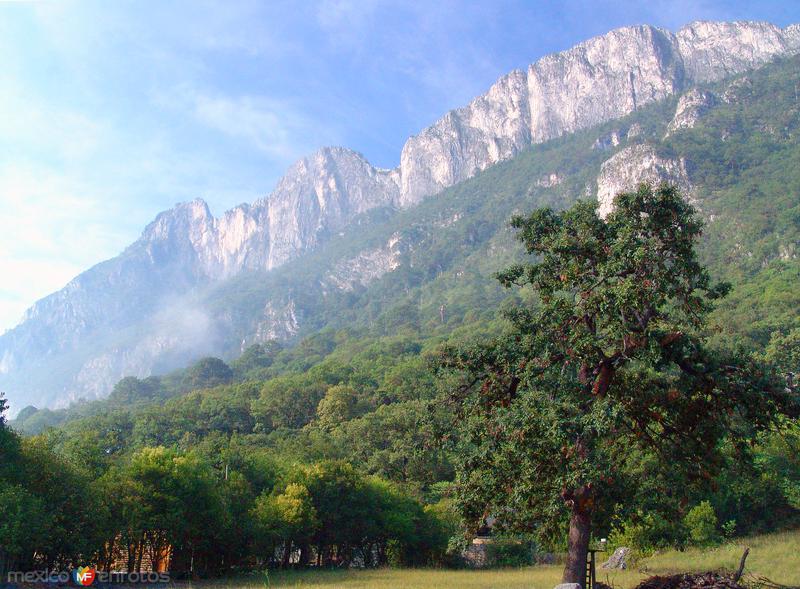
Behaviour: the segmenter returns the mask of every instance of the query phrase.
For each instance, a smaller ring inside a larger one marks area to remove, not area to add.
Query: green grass
[[[335,571],[299,571],[279,572],[233,579],[209,581],[194,584],[195,589],[258,589],[295,587],[305,589],[433,589],[442,588],[475,589],[551,589],[560,582],[562,566],[538,566],[513,569],[485,570],[395,569]],[[800,530],[777,533],[742,540],[707,550],[691,549],[684,552],[672,551],[654,555],[639,562],[636,570],[606,572],[598,568],[598,579],[620,589],[631,589],[647,576],[680,572],[724,569],[735,570],[745,545],[751,548],[745,571],[750,574],[767,577],[781,584],[800,586]]]
[[[732,542],[710,550],[690,549],[683,552],[672,551],[655,555],[641,562],[639,566],[652,574],[658,574],[690,570],[694,571],[716,569],[736,570],[745,546],[750,546],[750,553],[746,562],[746,572],[759,576],[763,576],[785,585],[800,586],[800,529],[795,531],[776,533]]]
[[[336,589],[340,588],[367,589],[426,589],[431,588],[490,589],[545,588],[550,589],[560,580],[561,567],[533,567],[516,569],[472,571],[462,570],[414,569],[389,569],[345,571],[318,571],[271,573],[268,581],[266,576],[257,580],[253,578],[223,582],[202,583],[201,587],[205,589],[256,589],[297,587],[305,589]]]

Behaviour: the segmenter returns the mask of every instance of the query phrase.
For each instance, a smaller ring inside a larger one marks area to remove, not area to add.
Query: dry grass
[[[757,576],[764,576],[776,582],[786,585],[800,586],[800,529],[790,532],[776,533],[742,540],[709,550],[691,549],[684,552],[673,551],[652,556],[640,564],[649,571],[660,573],[664,572],[695,571],[719,569],[736,570],[745,545],[750,547],[750,553],[746,562],[746,571]]]
[[[258,576],[196,583],[194,589],[258,589],[295,587],[306,589],[429,589],[446,588],[469,589],[550,589],[559,583],[562,570],[561,566],[538,566],[514,569],[463,571],[428,569],[388,569],[372,570],[275,572]],[[761,536],[707,550],[694,549],[683,552],[672,551],[655,555],[642,561],[638,565],[643,571],[616,571],[607,573],[598,569],[598,579],[621,589],[630,589],[650,575],[677,572],[735,569],[745,545],[751,548],[747,564],[747,572],[767,577],[779,583],[800,586],[800,530]]]

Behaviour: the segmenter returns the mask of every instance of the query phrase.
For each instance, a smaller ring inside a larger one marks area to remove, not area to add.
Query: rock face
[[[585,42],[566,52],[546,57],[530,67],[528,73],[529,97],[531,108],[532,139],[536,142],[540,142],[630,113],[639,106],[662,99],[680,90],[685,82],[682,60],[673,37],[669,32],[649,26],[623,28]]]
[[[617,129],[605,135],[600,137],[594,142],[592,149],[606,150],[619,146],[621,139],[620,133]]]
[[[145,230],[137,245],[151,250],[156,257],[179,256],[207,278],[224,278],[246,270],[271,270],[305,250],[312,248],[329,234],[347,225],[356,216],[377,206],[397,204],[399,194],[398,172],[374,168],[359,154],[343,148],[325,148],[298,161],[289,169],[270,196],[251,205],[244,204],[226,212],[220,219],[215,219],[202,199],[180,205],[160,215]]]
[[[362,252],[354,258],[341,261],[326,275],[326,283],[342,291],[351,291],[360,286],[366,286],[375,280],[396,269],[400,266],[400,258],[409,248],[400,235],[395,232],[384,246]]]
[[[405,143],[397,169],[377,169],[355,152],[341,148],[324,148],[294,164],[268,197],[233,209],[216,219],[202,200],[185,203],[159,215],[124,253],[83,273],[58,292],[34,304],[18,327],[0,336],[0,386],[11,392],[24,389],[27,403],[55,405],[77,397],[102,395],[115,379],[127,373],[143,376],[158,368],[165,357],[182,357],[214,341],[213,329],[176,331],[174,316],[183,312],[174,299],[210,282],[224,280],[244,272],[267,272],[322,244],[353,221],[356,216],[378,207],[409,207],[535,144],[620,117],[642,106],[690,89],[695,83],[713,81],[765,63],[774,58],[800,52],[800,26],[793,25],[784,29],[765,23],[742,22],[732,23],[698,22],[675,33],[649,26],[626,27],[584,42],[567,51],[545,57],[528,67],[500,78],[484,95],[449,113]],[[634,177],[636,165],[644,167],[637,180],[654,176],[686,180],[683,163],[663,161],[643,148],[620,152],[605,164],[598,183],[601,201]],[[394,253],[387,251],[365,252],[361,258],[341,265],[339,271],[360,276],[340,280],[340,288],[351,288],[391,270]],[[301,320],[286,301],[261,311],[261,336],[290,337]],[[117,346],[114,334],[138,329],[158,318],[160,329],[146,331],[133,346]],[[621,139],[617,135],[598,147],[614,147]],[[684,119],[690,120],[688,103]]]
[[[341,148],[327,148],[310,157],[302,159],[291,167],[270,197],[256,203],[256,207],[264,217],[270,238],[268,254],[263,262],[264,269],[271,269],[282,264],[299,252],[313,247],[328,234],[343,227],[357,215],[381,205],[395,205],[399,199],[399,176],[397,170],[382,170],[374,168],[360,154]]]
[[[696,83],[716,80],[763,64],[776,57],[800,52],[800,24],[781,29],[766,22],[695,22],[674,33],[647,25],[619,29],[581,43],[568,51],[543,57],[524,71],[516,70],[501,78],[486,93],[444,117],[406,142],[400,156],[400,165],[391,171],[372,167],[361,155],[343,148],[325,148],[293,165],[268,198],[233,209],[216,221],[200,200],[164,213],[146,231],[143,239],[168,236],[164,231],[173,228],[172,236],[192,243],[203,271],[212,276],[227,276],[245,269],[272,269],[305,250],[316,246],[327,234],[347,224],[356,215],[378,206],[410,206],[532,145],[629,114],[637,108],[680,92]],[[674,127],[691,126],[713,100],[706,92],[690,91],[680,99]],[[602,148],[619,145],[618,133],[597,143]]]
[[[424,198],[467,178],[497,162],[511,157],[529,145],[531,140],[529,93],[526,73],[515,71],[499,80],[486,94],[474,100],[467,106],[450,112],[432,126],[407,141],[402,150],[399,171],[401,179],[401,207],[416,204]]]
[[[781,29],[768,23],[742,22],[730,23],[696,22],[675,33],[649,26],[626,27],[586,41],[567,51],[547,56],[530,66],[526,72],[516,71],[500,79],[488,92],[465,107],[450,112],[442,119],[407,142],[403,149],[399,171],[401,182],[400,205],[412,204],[513,155],[531,143],[538,143],[629,114],[637,108],[685,90],[696,83],[713,81],[765,63],[778,56],[800,52],[799,25]]]
[[[798,50],[797,25],[790,26],[783,30],[771,24],[762,22],[712,22],[704,21],[692,23],[678,31],[674,38],[683,63],[687,79],[694,83],[718,80],[734,72],[740,72],[760,65],[779,55],[789,54]]]
[[[680,129],[693,128],[697,121],[715,105],[717,99],[710,93],[696,89],[692,89],[680,97],[677,104],[675,114],[667,129],[667,136]]]
[[[613,207],[613,198],[620,192],[644,182],[657,184],[664,181],[676,184],[684,195],[691,197],[691,186],[684,161],[664,158],[658,155],[651,146],[643,144],[626,147],[603,163],[597,181],[597,196],[599,203],[598,213],[604,217],[610,213]]]
[[[258,323],[253,339],[243,343],[241,350],[252,344],[272,340],[285,340],[296,334],[299,329],[299,319],[296,312],[296,307],[294,301],[290,300],[284,304],[280,304],[270,300],[265,306],[263,313],[263,319]]]

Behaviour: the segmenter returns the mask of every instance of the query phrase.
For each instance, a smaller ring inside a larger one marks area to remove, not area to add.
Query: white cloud
[[[267,157],[266,163],[281,170],[296,159],[324,145],[340,143],[341,131],[334,120],[320,121],[304,114],[302,109],[292,101],[261,95],[229,95],[209,90],[202,90],[187,84],[151,92],[150,100],[155,106],[170,111],[172,116],[188,114],[205,128],[218,132]]]
[[[107,253],[121,249],[121,235],[111,229],[105,220],[109,204],[89,186],[76,178],[56,172],[40,165],[17,160],[4,163],[0,169],[0,274],[8,279],[0,288],[0,331],[13,325],[32,302],[60,288],[82,270],[104,258]]]
[[[0,144],[13,145],[18,153],[24,150],[43,150],[48,157],[57,157],[67,161],[87,158],[100,149],[109,137],[109,130],[107,125],[99,119],[90,117],[83,113],[66,107],[53,105],[52,101],[45,102],[29,94],[24,96],[20,93],[18,84],[14,81],[0,80],[0,112],[5,113],[0,119]]]
[[[200,95],[195,98],[194,115],[203,123],[232,137],[244,139],[269,156],[283,160],[298,156],[301,131],[310,129],[313,125],[287,105],[270,99],[244,96],[236,98],[214,97]]]

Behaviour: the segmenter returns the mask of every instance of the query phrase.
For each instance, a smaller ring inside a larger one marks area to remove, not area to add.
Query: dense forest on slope
[[[799,154],[800,103],[797,96],[800,79],[798,58],[791,58],[707,88],[722,99],[690,129],[682,129],[664,138],[678,99],[669,100],[641,110],[621,120],[535,146],[510,161],[502,163],[412,209],[392,213],[386,210],[371,212],[324,248],[291,267],[264,274],[244,275],[197,296],[230,316],[231,325],[242,324],[269,301],[291,302],[304,320],[294,343],[314,333],[344,329],[367,341],[403,330],[424,340],[441,340],[465,325],[487,325],[498,317],[498,310],[519,295],[501,288],[492,275],[522,254],[507,223],[513,214],[543,206],[562,207],[595,192],[599,166],[629,144],[650,143],[666,156],[686,158],[695,201],[707,223],[700,254],[716,278],[730,281],[735,287],[714,316],[722,346],[736,338],[751,350],[763,350],[774,332],[785,334],[798,325],[795,310],[800,302],[796,287],[800,178],[795,165]],[[330,260],[353,258],[393,238],[406,243],[395,269],[363,285],[354,269],[350,291],[328,288]],[[70,415],[91,412],[96,405],[79,403],[69,411],[44,412],[26,425],[33,409],[28,408],[15,423],[22,431],[37,431]],[[295,353],[306,355],[300,364],[278,362],[264,378],[311,367],[319,355],[301,351],[308,345],[301,342]],[[171,395],[189,391],[179,372],[156,378]],[[222,358],[230,362],[243,352],[233,348]],[[606,141],[612,135],[619,137],[620,145],[610,146]],[[556,173],[558,182],[547,181]]]
[[[800,105],[800,59],[788,59],[707,89],[719,99],[693,126],[666,134],[678,99],[665,101],[618,121],[537,146],[411,209],[399,212],[373,211],[320,251],[304,257],[299,264],[262,275],[245,275],[197,296],[217,311],[228,310],[231,332],[244,331],[252,310],[278,300],[305,319],[291,343],[266,342],[228,351],[223,359],[205,358],[184,370],[143,379],[128,377],[119,382],[109,398],[55,411],[25,408],[11,426],[33,436],[21,441],[23,453],[52,452],[55,460],[89,469],[99,481],[127,468],[132,481],[140,470],[181,460],[197,465],[199,480],[215,480],[233,494],[231,472],[240,473],[249,488],[243,499],[252,515],[272,501],[302,505],[322,500],[311,482],[316,468],[356,489],[375,485],[391,498],[386,505],[402,505],[419,533],[403,537],[407,548],[426,541],[441,555],[452,469],[445,444],[451,415],[440,394],[449,384],[435,380],[429,366],[441,345],[490,337],[506,329],[501,310],[516,303],[537,304],[521,292],[503,290],[492,275],[523,255],[507,223],[512,215],[542,206],[561,208],[593,194],[601,164],[631,144],[648,143],[664,158],[684,158],[691,182],[691,196],[707,224],[699,254],[716,279],[730,280],[734,289],[711,316],[714,345],[759,354],[791,370],[800,361],[800,265],[797,248],[800,225]],[[783,433],[759,440],[752,468],[742,466],[732,453],[711,494],[688,497],[688,509],[709,500],[720,533],[745,534],[796,520],[800,506],[800,467],[796,460],[800,439],[796,424],[788,423]],[[360,252],[383,247],[391,238],[401,245],[397,268],[363,284],[354,269],[349,290],[326,288],[330,259],[356,259]],[[645,548],[688,542],[690,532],[649,515],[633,514],[611,531]],[[260,541],[272,542],[313,536],[301,521],[298,528],[264,531]],[[266,484],[249,471],[251,460],[271,460],[272,483]],[[314,542],[337,546],[350,540],[329,541],[315,535]],[[46,497],[46,484],[34,491]]]

